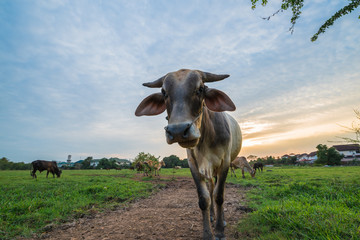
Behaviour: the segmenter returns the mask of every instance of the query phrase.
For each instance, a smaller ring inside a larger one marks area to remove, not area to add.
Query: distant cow
[[[144,171],[143,170],[144,167],[143,164],[144,166],[143,162],[140,161],[136,163],[135,168],[137,171],[138,172]]]
[[[234,172],[235,178],[236,176],[234,169],[235,170],[240,168],[242,171],[242,177],[245,178],[244,171],[245,171],[249,172],[252,177],[255,177],[255,171],[250,165],[247,161],[245,157],[239,157],[237,158],[231,162],[230,166],[231,170],[231,177]]]
[[[220,75],[194,70],[183,69],[178,71],[169,73],[155,81],[142,84],[151,88],[161,88],[161,92],[152,94],[144,99],[135,110],[135,116],[149,115],[157,115],[167,110],[167,116],[168,124],[165,128],[166,139],[168,144],[178,143],[181,147],[186,148],[189,166],[197,189],[199,204],[203,218],[203,239],[213,239],[214,235],[210,222],[214,212],[214,205],[216,205],[215,237],[221,239],[225,238],[224,229],[225,225],[223,205],[224,199],[224,187],[230,163],[238,154],[241,148],[242,139],[240,128],[236,120],[223,111],[235,111],[235,106],[231,99],[223,92],[212,88],[208,88],[205,84],[209,82],[221,81],[230,75]],[[210,183],[208,189],[206,182]]]
[[[53,177],[55,177],[55,173],[59,178],[62,172],[58,167],[56,162],[54,161],[36,160],[36,161],[31,162],[33,171],[32,169],[31,175],[33,178],[37,178],[36,173],[36,171],[39,171],[40,173],[45,170],[47,170],[47,173],[46,177],[48,178],[49,172],[53,174]]]
[[[255,171],[258,169],[260,169],[262,173],[263,169],[263,163],[259,162],[255,162],[257,163],[254,163],[253,167]]]
[[[158,162],[160,161],[149,160],[145,161],[144,160],[144,165],[147,166],[151,173],[153,169],[155,173],[155,176],[159,176],[159,172],[162,166],[166,166],[165,165],[164,161]]]

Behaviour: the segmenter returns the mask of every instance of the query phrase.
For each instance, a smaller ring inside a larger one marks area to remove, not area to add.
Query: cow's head
[[[256,172],[256,170],[254,169],[252,169],[250,173],[251,177],[253,177],[254,179]]]
[[[55,173],[57,176],[58,177],[60,177],[62,173],[62,170],[57,169],[56,168]]]
[[[167,143],[170,144],[177,142],[184,148],[191,148],[197,145],[201,136],[200,132],[201,122],[204,106],[211,110],[216,112],[227,111],[231,111],[235,110],[235,105],[227,95],[221,91],[207,87],[204,83],[209,82],[220,81],[230,76],[228,75],[220,75],[194,70],[183,69],[176,72],[169,73],[155,81],[143,84],[144,86],[152,88],[161,88],[161,92],[153,94],[147,97],[140,103],[135,112],[135,116],[149,115],[157,115],[167,110],[167,115],[168,124],[165,128]]]

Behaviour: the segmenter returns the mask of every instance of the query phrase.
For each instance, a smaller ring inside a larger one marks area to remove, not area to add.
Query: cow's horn
[[[145,86],[151,88],[158,88],[162,87],[163,83],[164,80],[166,76],[164,76],[152,82],[144,83],[143,82],[143,86]]]
[[[203,81],[206,82],[213,82],[222,80],[230,76],[231,75],[225,74],[219,75],[206,72],[203,72]]]

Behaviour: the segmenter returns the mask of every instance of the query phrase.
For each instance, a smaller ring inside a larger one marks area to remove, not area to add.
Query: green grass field
[[[247,193],[248,206],[255,210],[247,216],[248,217],[240,222],[238,227],[241,234],[245,239],[360,239],[360,167],[299,167],[283,168],[267,168],[263,173],[257,174],[256,179],[250,179],[250,175],[246,173],[246,180],[240,179],[228,178],[228,181],[246,186],[252,189]]]
[[[54,223],[58,223],[106,209],[117,207],[121,204],[125,204],[136,198],[141,198],[149,196],[158,187],[146,182],[141,182],[130,179],[135,172],[128,170],[117,171],[95,170],[63,170],[63,175],[59,178],[54,178],[50,177],[46,179],[46,171],[38,175],[38,180],[32,179],[29,171],[0,171],[0,239],[11,239],[17,236],[23,236],[27,237],[34,233],[40,233],[47,224]]]
[[[239,184],[247,188],[247,206],[253,209],[238,225],[239,235],[245,239],[360,239],[360,167],[281,167],[265,168],[263,173],[257,174],[256,178],[251,179],[249,174],[245,173],[246,179],[240,178],[241,174],[237,169],[238,178],[228,176],[228,182]],[[0,171],[0,239],[12,239],[20,236],[28,237],[35,233],[43,233],[45,225],[61,223],[99,211],[116,208],[127,204],[133,199],[146,197],[160,187],[149,182],[140,182],[133,179],[135,172],[128,170],[117,171],[95,170],[64,170],[61,178],[45,178],[46,173],[38,174],[38,180],[32,179],[28,171]],[[189,169],[182,169],[174,171],[170,169],[161,169],[161,175],[171,177],[191,177]],[[141,178],[145,180],[152,178]]]

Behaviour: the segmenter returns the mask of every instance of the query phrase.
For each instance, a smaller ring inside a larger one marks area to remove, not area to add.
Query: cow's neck
[[[213,114],[210,110],[205,107],[203,109],[201,121],[201,125],[200,129],[201,137],[199,142],[198,147],[202,148],[202,145],[206,144],[207,141],[205,140],[210,140],[211,138],[215,133],[215,131],[213,123],[211,120],[211,115]]]
[[[210,148],[216,147],[216,121],[213,121],[220,116],[214,116],[220,114],[218,113],[212,112],[205,107],[204,106],[201,116],[201,124],[200,129],[201,136],[199,142],[196,147],[192,149],[188,149],[188,154],[194,161],[193,163],[199,173],[203,177],[210,180],[213,176],[214,170],[214,163],[216,166],[216,162],[213,162],[214,158],[213,154],[210,154],[211,151]]]
[[[200,129],[201,137],[197,146],[195,147],[199,150],[204,149],[207,147],[213,149],[218,148],[216,147],[227,145],[230,139],[230,127],[226,117],[226,113],[222,112],[214,112],[209,110],[208,108],[204,107],[203,110]]]

